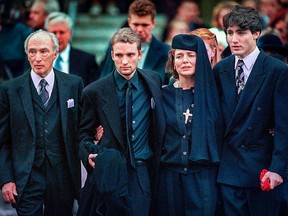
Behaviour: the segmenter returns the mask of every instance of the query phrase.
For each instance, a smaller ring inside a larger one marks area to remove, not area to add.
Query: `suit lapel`
[[[71,88],[69,82],[68,83],[63,75],[65,75],[60,73],[63,73],[56,70],[54,70],[55,72],[55,81],[57,82],[58,94],[59,102],[61,117],[61,121],[63,136],[65,142],[66,144],[67,132],[67,100],[71,98],[69,98]]]
[[[241,94],[242,94],[239,100],[238,104],[231,120],[230,124],[229,124],[226,132],[228,133],[231,128],[233,128],[236,123],[240,120],[251,104],[256,96],[265,78],[266,74],[266,73],[263,67],[264,63],[263,64],[264,58],[264,57],[263,53],[260,53],[254,65],[250,75],[245,85],[245,87]]]
[[[223,91],[224,98],[229,110],[230,117],[232,117],[233,114],[235,110],[237,103],[236,98],[235,79],[235,73],[234,73],[230,71],[234,71],[234,54],[232,57],[231,55],[227,65],[225,65],[225,69],[219,73],[219,76],[221,76]]]
[[[153,36],[147,55],[144,63],[143,69],[144,68],[148,70],[152,70],[157,62],[158,62],[159,56],[157,50],[158,52],[159,47],[157,45],[156,40]]]
[[[159,137],[163,138],[164,134],[164,130],[165,126],[161,124],[164,124],[164,120],[163,121],[162,117],[164,118],[164,113],[162,108],[161,107],[163,103],[162,98],[160,86],[157,86],[155,81],[142,70],[140,69],[138,69],[139,74],[141,74],[141,75],[145,81],[151,94],[152,94],[151,103],[151,108],[155,109],[155,124],[157,124],[157,134],[158,132],[160,136]]]
[[[106,93],[103,95],[103,99],[105,103],[103,107],[103,111],[113,132],[117,138],[119,142],[123,147],[125,150],[124,140],[122,132],[122,125],[120,113],[118,100],[115,83],[113,75],[113,71],[107,78],[104,91],[102,91]]]
[[[35,119],[34,114],[33,106],[32,97],[31,87],[34,88],[34,86],[31,86],[30,88],[30,84],[33,85],[32,81],[30,79],[30,74],[28,71],[25,76],[23,78],[23,82],[21,82],[21,84],[18,89],[19,95],[22,101],[22,105],[25,113],[33,134],[34,138],[36,137]]]

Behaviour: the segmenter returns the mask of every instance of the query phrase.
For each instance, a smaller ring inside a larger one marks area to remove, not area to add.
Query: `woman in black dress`
[[[222,119],[219,100],[217,93],[216,85],[211,67],[203,40],[196,35],[181,34],[174,37],[172,41],[172,47],[166,65],[166,69],[177,81],[164,87],[162,91],[163,97],[163,108],[165,113],[166,125],[165,134],[163,140],[158,187],[158,215],[199,215],[203,216],[215,214],[216,206],[218,195],[216,181],[220,152],[222,136]]]

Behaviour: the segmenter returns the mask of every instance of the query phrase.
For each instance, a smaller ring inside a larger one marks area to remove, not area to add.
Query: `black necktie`
[[[244,80],[244,72],[242,67],[244,64],[243,60],[238,60],[236,67],[236,86],[237,94],[237,98],[241,97],[240,96],[241,91],[243,90],[245,85]]]
[[[127,145],[128,145],[130,160],[131,160],[131,164],[135,169],[135,160],[134,155],[132,142],[131,138],[132,134],[132,86],[130,81],[127,81],[126,85],[127,85],[126,93],[125,97],[126,109],[125,115],[126,131]]]
[[[48,84],[46,80],[45,79],[41,79],[40,84],[41,88],[40,86],[40,90],[39,95],[42,101],[44,106],[46,107],[48,103],[49,95],[48,91],[47,91],[46,87]]]

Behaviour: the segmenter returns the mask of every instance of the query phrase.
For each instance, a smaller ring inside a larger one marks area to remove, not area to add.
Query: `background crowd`
[[[189,32],[197,28],[207,28],[216,36],[218,44],[217,49],[217,55],[218,62],[221,58],[221,54],[225,55],[229,54],[228,44],[227,43],[222,21],[223,16],[229,12],[233,6],[239,4],[253,7],[260,11],[262,18],[262,31],[261,36],[268,34],[261,42],[259,40],[259,46],[279,58],[287,62],[286,55],[288,30],[287,29],[288,17],[287,19],[288,4],[286,0],[254,0],[232,1],[221,1],[213,2],[214,6],[206,5],[204,1],[178,0],[171,0],[167,1],[154,1],[158,14],[164,15],[167,19],[166,26],[162,31],[162,36],[157,36],[157,39],[171,45],[171,40],[176,34]],[[45,28],[45,18],[52,12],[58,11],[69,14],[69,5],[74,1],[40,0],[0,0],[1,9],[0,14],[0,44],[2,48],[0,52],[1,64],[0,78],[2,81],[18,76],[29,67],[28,63],[25,57],[24,50],[22,44],[27,35],[33,31],[41,28]],[[110,1],[92,0],[82,0],[77,2],[76,6],[77,13],[84,13],[89,14],[96,19],[100,16],[104,14],[115,16],[128,13],[128,8],[132,1],[120,1],[114,0]],[[70,46],[73,41],[73,32],[74,23],[70,23],[70,31],[63,40]],[[85,80],[89,79],[85,84],[105,75],[106,73],[102,71],[98,71],[91,77],[86,77]],[[96,53],[91,53],[94,57],[97,65],[93,66],[98,70],[98,65],[105,64],[103,57],[97,58]],[[65,66],[72,71],[76,65]],[[206,8],[212,8],[210,15]],[[74,71],[80,70],[80,66]],[[273,38],[273,42],[268,38]],[[69,58],[65,58],[67,63]],[[96,40],[94,45],[97,46]],[[13,37],[13,41],[9,40]],[[163,66],[159,65],[159,68]]]

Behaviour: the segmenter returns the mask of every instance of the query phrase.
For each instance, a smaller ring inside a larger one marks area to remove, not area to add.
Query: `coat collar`
[[[106,88],[102,91],[106,93],[103,95],[103,99],[105,103],[103,107],[103,111],[113,132],[121,145],[125,149],[123,133],[122,132],[122,127],[121,116],[120,116],[118,100],[116,89],[116,84],[114,78],[114,73],[112,72],[105,78],[107,83],[104,88]]]

